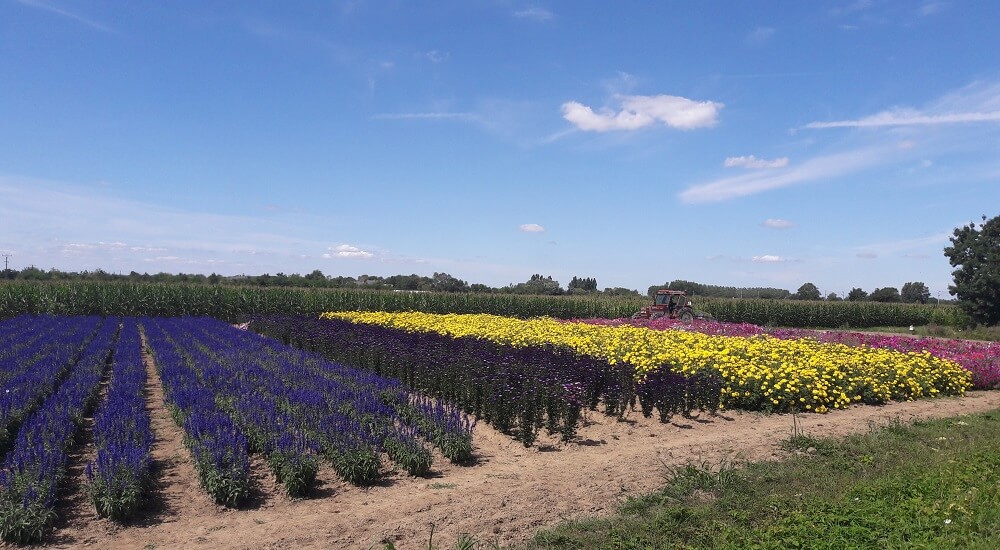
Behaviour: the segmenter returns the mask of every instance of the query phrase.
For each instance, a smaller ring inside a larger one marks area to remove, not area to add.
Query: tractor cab
[[[644,308],[633,315],[633,319],[656,319],[661,317],[665,317],[673,319],[677,318],[687,323],[694,319],[694,315],[685,291],[681,291],[665,289],[657,290],[654,296],[653,305]]]

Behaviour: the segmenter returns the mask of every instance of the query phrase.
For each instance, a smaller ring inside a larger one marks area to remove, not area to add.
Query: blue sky
[[[589,2],[451,1],[437,2],[104,2],[85,0],[0,0],[0,248],[14,268],[239,274],[324,272],[329,275],[449,274],[468,281],[504,287],[541,272],[567,284],[573,276],[595,277],[600,287],[646,288],[675,278],[728,286],[798,287],[811,281],[825,294],[921,282],[945,298],[952,270],[942,252],[954,228],[1000,212],[1000,1]]]

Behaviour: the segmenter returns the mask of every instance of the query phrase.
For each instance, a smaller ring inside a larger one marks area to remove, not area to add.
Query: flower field
[[[62,515],[60,503],[69,489],[85,493],[90,515],[118,523],[144,516],[161,471],[153,465],[152,450],[158,439],[150,414],[154,408],[161,423],[176,423],[175,446],[191,467],[192,488],[219,506],[245,509],[265,474],[288,500],[315,496],[319,477],[372,489],[391,471],[418,477],[436,475],[435,458],[458,464],[474,463],[472,431],[479,420],[531,447],[544,432],[563,441],[579,441],[590,410],[621,420],[636,408],[662,422],[724,408],[762,411],[825,412],[858,403],[873,404],[961,394],[971,387],[996,387],[996,348],[977,344],[787,330],[765,330],[748,325],[696,324],[681,330],[655,322],[607,321],[566,322],[550,318],[522,319],[492,315],[365,312],[333,312],[318,316],[264,315],[251,318],[250,332],[209,317],[122,317],[23,315],[0,322],[0,453],[0,539],[17,543],[44,541]],[[163,389],[163,403],[149,402],[150,385]]]
[[[530,346],[554,346],[572,350],[577,354],[601,359],[612,365],[632,365],[637,382],[671,373],[687,376],[716,373],[722,377],[721,399],[724,407],[753,410],[822,412],[845,407],[853,403],[879,404],[892,400],[906,400],[943,395],[960,395],[971,386],[972,374],[953,361],[936,357],[927,352],[908,352],[803,339],[779,339],[767,335],[743,336],[719,336],[690,331],[656,330],[628,325],[608,326],[580,323],[567,323],[547,318],[524,320],[488,315],[439,315],[420,313],[351,312],[329,312],[323,318],[348,320],[355,323],[381,325],[411,332],[432,332],[454,338],[484,339],[516,348]]]
[[[696,321],[690,325],[685,325],[676,320],[663,319],[647,320],[589,318],[578,320],[574,322],[606,326],[620,326],[624,324],[658,330],[686,330],[712,335],[750,337],[764,335],[786,340],[809,339],[824,342],[919,353],[927,352],[936,357],[954,361],[972,373],[972,389],[1000,389],[1000,342],[981,342],[966,340],[930,338],[917,338],[904,335],[889,335],[844,331],[821,331],[785,328],[768,328],[747,323],[727,323],[708,321]]]
[[[473,422],[458,409],[440,401],[411,395],[400,382],[334,363],[209,318],[123,318],[22,316],[0,323],[0,376],[4,390],[0,395],[0,441],[3,445],[4,465],[0,473],[0,538],[16,543],[41,542],[55,522],[58,493],[67,484],[68,452],[83,436],[83,418],[93,413],[93,452],[85,466],[86,490],[97,515],[118,521],[140,514],[152,484],[151,447],[155,439],[144,394],[148,375],[142,358],[143,334],[164,390],[166,405],[181,428],[201,486],[219,505],[243,505],[251,493],[250,457],[261,455],[277,482],[291,497],[300,497],[312,490],[320,464],[326,463],[347,483],[370,486],[386,471],[384,459],[412,476],[430,473],[435,445],[451,462],[462,463],[471,459]],[[100,393],[101,381],[107,381],[107,390]]]

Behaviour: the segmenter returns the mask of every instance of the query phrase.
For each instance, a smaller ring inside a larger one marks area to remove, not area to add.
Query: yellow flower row
[[[548,318],[522,319],[482,314],[475,315],[371,312],[327,312],[322,317],[392,327],[413,332],[433,332],[454,337],[474,337],[514,346],[551,344],[568,347],[578,353],[603,359],[612,364],[625,363],[633,365],[640,382],[649,373],[665,367],[686,375],[708,368],[719,372],[724,379],[723,402],[730,408],[825,411],[845,407],[854,402],[876,403],[941,395],[960,395],[971,386],[971,374],[954,362],[932,356],[928,353],[906,353],[890,350],[818,342],[811,339],[783,340],[764,335],[749,337],[717,336],[678,330],[654,330],[626,325],[615,327],[563,322]]]

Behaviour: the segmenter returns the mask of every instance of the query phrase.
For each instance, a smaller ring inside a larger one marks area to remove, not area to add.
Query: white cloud
[[[761,255],[759,256],[755,256],[751,259],[755,263],[778,263],[785,262],[786,259],[780,256],[774,255]]]
[[[348,244],[342,244],[335,247],[329,247],[327,252],[321,255],[324,259],[344,258],[354,258],[367,259],[375,257],[373,253]]]
[[[730,177],[692,186],[681,192],[679,196],[684,203],[703,203],[723,201],[808,182],[848,174],[886,161],[889,154],[886,148],[870,148],[814,158],[790,168],[774,171],[756,172],[734,177]]]
[[[580,130],[601,132],[619,130],[634,130],[659,123],[675,128],[685,130],[712,126],[716,124],[718,113],[725,105],[710,101],[697,101],[677,96],[659,95],[657,96],[615,96],[621,103],[620,110],[601,109],[598,113],[590,107],[575,101],[566,102],[562,106],[563,118],[577,126]]]
[[[525,232],[544,232],[545,228],[538,224],[531,223],[527,224],[523,224],[519,226],[520,231]]]
[[[772,160],[760,159],[750,154],[749,156],[727,157],[724,162],[724,167],[739,167],[759,169],[772,169],[786,167],[789,163],[789,157],[783,157]]]
[[[777,229],[785,229],[789,228],[794,227],[794,223],[787,220],[781,219],[771,218],[766,220],[761,224],[765,227]]]
[[[546,9],[537,7],[530,7],[513,12],[513,15],[518,18],[524,19],[528,19],[540,22],[551,20],[554,16],[553,13]]]

